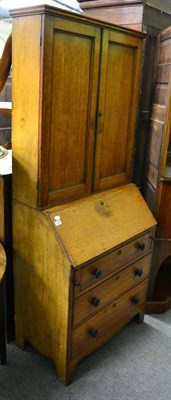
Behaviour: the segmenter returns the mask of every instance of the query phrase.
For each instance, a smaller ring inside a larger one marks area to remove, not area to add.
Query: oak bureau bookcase
[[[79,360],[99,347],[108,340],[135,316],[142,321],[149,277],[152,246],[156,222],[136,186],[131,183],[132,173],[132,163],[144,34],[76,14],[43,5],[11,11],[13,22],[13,86],[12,91],[13,113],[12,123],[13,139],[13,230],[16,342],[22,347],[27,340],[39,351],[54,360],[59,379],[67,385],[72,381],[75,368]]]

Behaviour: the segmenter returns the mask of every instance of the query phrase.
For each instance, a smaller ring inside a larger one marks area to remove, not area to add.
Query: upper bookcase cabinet
[[[133,155],[142,55],[142,47],[144,34],[77,14],[59,10],[53,7],[43,5],[38,7],[34,7],[10,11],[13,18],[13,117],[12,121],[13,141],[13,192],[14,198],[33,207],[44,208],[87,195],[92,192],[111,188],[129,182],[131,178]]]

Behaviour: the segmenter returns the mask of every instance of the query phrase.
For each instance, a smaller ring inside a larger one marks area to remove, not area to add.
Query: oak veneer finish
[[[92,260],[115,247],[140,233],[143,237],[143,242],[148,245],[148,239],[144,233],[148,228],[148,224],[150,224],[152,216],[148,212],[148,207],[147,210],[146,221],[144,221],[144,216],[143,209],[146,209],[143,198],[134,184],[120,186],[121,187],[97,194],[83,199],[78,202],[77,201],[70,203],[61,205],[57,208],[55,207],[45,211],[49,214],[52,221],[54,223],[56,215],[60,216],[62,224],[56,227],[56,231],[67,248],[71,255],[72,263],[79,265],[84,263],[88,260]],[[127,243],[123,248],[119,258],[114,254],[113,256],[118,258],[118,265],[124,264],[135,258],[139,252],[137,244],[133,242],[132,250]],[[94,236],[94,232],[91,226],[96,226],[96,235]],[[110,258],[107,262],[110,270]],[[74,230],[74,236],[72,233]],[[94,237],[97,239],[94,241]]]
[[[74,302],[73,325],[76,325],[86,318],[96,313],[97,310],[101,310],[104,305],[110,303],[113,298],[117,298],[121,292],[125,292],[129,286],[133,286],[139,283],[143,280],[148,277],[149,271],[149,267],[151,259],[151,254],[146,255],[148,256],[143,257],[129,266],[125,268],[124,264],[122,265],[122,269],[116,267],[116,272],[113,276],[114,270],[114,265],[116,265],[116,261],[114,257],[111,272],[112,276],[98,285],[87,291],[82,295],[80,300],[79,294],[76,298],[77,293],[76,293]],[[105,259],[104,258],[103,265],[103,271],[106,266]],[[99,268],[99,262],[96,262],[96,263]],[[102,272],[104,279],[105,274]],[[77,272],[75,275],[77,276]],[[148,236],[149,239],[149,233]],[[142,236],[141,239],[142,242]],[[127,262],[124,263],[127,264]],[[91,306],[94,305],[94,307]]]
[[[77,327],[73,329],[73,334],[71,355],[74,359],[76,357],[78,358],[81,353],[85,355],[89,353],[91,349],[95,349],[99,346],[98,342],[105,339],[105,334],[112,338],[112,335],[117,333],[127,322],[137,314],[143,313],[144,307],[144,299],[146,296],[147,285],[147,281],[143,281],[143,282],[115,300],[100,311],[94,316],[81,324]],[[138,304],[135,305],[132,301],[134,297],[138,297]],[[90,334],[94,329],[94,336]]]
[[[132,176],[132,160],[135,132],[139,85],[142,56],[143,34],[129,30],[100,21],[96,21],[82,15],[61,11],[52,7],[42,6],[10,12],[13,18],[13,159],[14,198],[33,207],[45,208],[90,194],[91,192],[108,189],[130,181]]]
[[[126,183],[131,180],[133,148],[142,50],[143,34],[102,22],[96,21],[82,15],[61,11],[49,6],[42,6],[13,11],[13,123],[13,228],[16,341],[22,348],[27,340],[40,352],[54,360],[59,378],[66,385],[72,381],[77,362],[108,340],[135,315],[142,321],[150,266],[153,232],[156,222],[135,185]],[[99,297],[104,296],[99,309],[89,312],[89,298],[96,287]],[[78,312],[83,306],[84,311],[80,317]],[[116,287],[111,284],[116,278]],[[120,278],[115,277],[119,272]]]
[[[38,351],[54,360],[59,378],[65,384],[71,383],[77,363],[81,359],[106,342],[130,320],[137,315],[142,319],[150,269],[151,252],[153,243],[153,230],[156,223],[135,185],[129,184],[123,186],[46,210],[40,211],[16,201],[13,206],[14,222],[14,259],[16,331],[16,340],[19,346],[23,347],[25,341],[29,341]],[[99,308],[89,304],[93,297],[100,297],[100,303]],[[101,274],[97,277],[93,272],[97,269],[101,269]],[[95,337],[90,333],[95,332]],[[134,207],[129,206],[133,203]]]

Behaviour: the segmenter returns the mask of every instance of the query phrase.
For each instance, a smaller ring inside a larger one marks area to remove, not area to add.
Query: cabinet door
[[[101,59],[99,99],[97,133],[97,141],[95,163],[94,190],[100,190],[113,187],[129,181],[131,178],[133,155],[133,150],[135,131],[140,73],[141,67],[142,41],[125,33],[117,33],[111,30],[104,30],[102,42],[102,54]]]
[[[92,186],[94,142],[96,122],[98,79],[98,74],[100,51],[100,29],[86,24],[59,18],[50,19],[50,16],[45,27],[45,43],[43,67],[43,99],[42,122],[42,134],[40,146],[39,191],[39,196],[38,200],[39,206],[52,205],[90,193]]]

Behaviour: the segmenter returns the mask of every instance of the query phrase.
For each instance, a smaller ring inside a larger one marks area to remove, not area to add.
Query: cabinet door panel
[[[125,35],[117,34],[111,31],[105,31],[103,36],[100,81],[100,93],[98,122],[97,145],[95,167],[95,179],[94,186],[95,190],[104,189],[129,181],[131,177],[131,171],[136,118],[138,93],[138,85],[140,69],[141,55],[141,44],[138,44],[138,40]]]
[[[46,110],[43,131],[43,137],[42,156],[43,166],[40,173],[45,185],[41,188],[41,195],[38,202],[50,205],[86,194],[91,192],[92,182],[93,158],[93,154],[95,130],[98,75],[100,36],[100,30],[93,27],[85,26],[67,21],[56,20],[53,27],[50,32],[52,44],[45,54],[45,75],[52,74],[50,77],[45,76],[44,88],[45,92],[47,88],[46,81],[47,78],[50,82],[49,94],[51,99],[51,104],[43,104]],[[46,63],[46,57],[51,66],[50,71]],[[49,129],[47,123],[47,118],[49,121]],[[49,135],[49,141],[47,141],[47,135]],[[50,163],[46,162],[50,157]],[[46,92],[44,96],[46,99]]]

